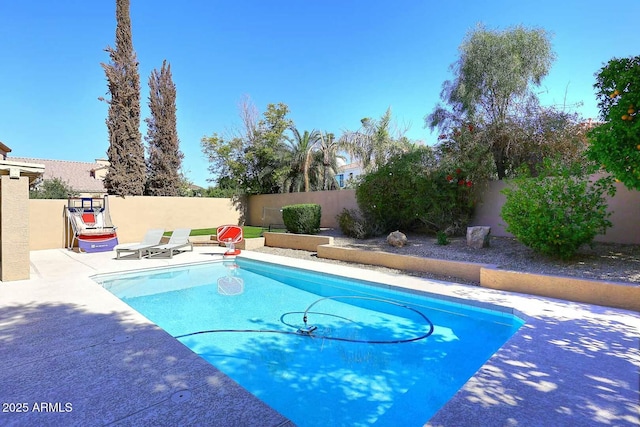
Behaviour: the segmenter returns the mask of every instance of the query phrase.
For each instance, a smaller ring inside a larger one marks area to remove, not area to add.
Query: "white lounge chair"
[[[167,244],[158,245],[148,249],[148,258],[157,257],[173,258],[174,253],[180,253],[182,248],[189,247],[189,250],[193,251],[193,245],[189,240],[191,229],[178,229],[174,230]]]
[[[130,254],[125,258],[134,258],[141,259],[148,252],[150,248],[155,247],[161,244],[162,238],[164,233],[164,229],[149,229],[140,243],[124,246],[116,247],[117,259],[121,259],[121,253]]]

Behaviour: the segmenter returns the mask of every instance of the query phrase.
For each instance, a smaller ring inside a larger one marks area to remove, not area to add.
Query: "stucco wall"
[[[240,214],[230,199],[132,196],[126,198],[109,196],[109,205],[112,222],[117,228],[119,243],[128,243],[139,242],[149,228],[162,228],[169,230],[184,227],[194,229],[215,227],[225,224],[238,224]],[[29,250],[49,249],[65,247],[65,223],[64,210],[67,200],[43,200],[31,199],[29,203],[30,229]]]
[[[322,205],[321,227],[338,228],[336,217],[344,208],[351,209],[358,209],[354,190],[342,190],[338,191],[330,191],[250,196],[248,202],[247,225],[268,226],[262,218],[263,208],[279,209],[283,206],[300,203],[316,203]],[[616,184],[617,191],[614,197],[608,199],[609,210],[613,212],[610,219],[614,226],[606,231],[605,235],[596,236],[595,241],[631,244],[640,244],[640,227],[638,223],[640,219],[640,192],[627,190],[622,184]],[[500,192],[506,185],[504,181],[490,182],[480,197],[481,201],[478,205],[471,225],[482,225],[491,226],[491,232],[493,236],[512,236],[504,230],[505,225],[500,216],[500,212],[506,197]]]
[[[637,223],[640,219],[640,192],[627,190],[622,183],[616,183],[616,195],[612,198],[607,196],[609,209],[612,213],[610,220],[614,225],[605,234],[596,236],[595,241],[631,244],[640,244],[640,227]],[[496,236],[513,236],[505,231],[505,223],[499,215],[506,198],[500,191],[506,187],[506,183],[502,181],[489,182],[487,189],[482,193],[481,202],[477,205],[475,214],[471,225],[480,225],[491,226],[491,235]]]
[[[119,243],[139,242],[148,228],[161,227],[169,230],[181,227],[198,228],[215,227],[222,224],[238,224],[242,216],[229,199],[133,196],[125,198],[109,196],[112,221],[117,226]],[[301,203],[316,203],[322,206],[321,227],[338,228],[336,217],[344,208],[358,209],[354,190],[328,191],[250,196],[247,203],[247,225],[263,226],[263,208],[279,209],[283,206]],[[35,250],[65,247],[65,227],[64,210],[67,200],[45,200],[33,199],[28,201],[29,219],[29,250]],[[614,212],[610,219],[614,225],[606,234],[595,238],[599,241],[633,244],[640,244],[640,228],[637,224],[640,217],[640,192],[627,190],[622,184],[617,184],[617,193],[609,202],[610,209]],[[505,182],[491,182],[481,198],[482,202],[478,204],[472,225],[487,225],[492,227],[492,236],[509,236],[499,215],[505,198],[500,192]]]
[[[318,204],[322,207],[321,222],[321,227],[334,228],[338,227],[336,216],[345,208],[350,209],[357,209],[357,205],[355,197],[355,190],[347,189],[348,190],[305,192],[267,195],[258,195],[250,196],[248,200],[247,219],[246,224],[256,226],[269,226],[267,219],[263,219],[263,214],[264,208],[279,209],[285,206],[295,204],[313,203]]]
[[[29,199],[29,225],[30,229],[29,242],[29,246],[30,250],[35,250],[59,248],[65,247],[65,222],[64,209],[67,204],[67,200]]]
[[[23,176],[16,178],[4,174],[0,179],[0,258],[0,281],[8,281],[28,279],[30,274],[28,238],[29,234],[29,220],[25,213],[27,209],[29,177]]]

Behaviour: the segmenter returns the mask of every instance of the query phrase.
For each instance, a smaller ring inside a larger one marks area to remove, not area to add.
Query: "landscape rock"
[[[401,232],[397,231],[390,233],[387,238],[387,243],[392,246],[397,247],[402,247],[406,245],[407,243],[407,239],[406,235]]]
[[[478,249],[482,248],[489,247],[490,241],[490,237],[491,227],[487,226],[475,226],[473,227],[467,227],[467,245],[472,248]]]

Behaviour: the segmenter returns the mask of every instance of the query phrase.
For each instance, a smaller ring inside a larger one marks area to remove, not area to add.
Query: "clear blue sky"
[[[512,0],[482,2],[467,0],[455,2],[416,0],[224,0],[131,0],[133,41],[140,65],[142,96],[142,118],[147,117],[148,78],[154,67],[159,69],[164,58],[170,61],[177,90],[178,128],[186,175],[197,185],[207,186],[208,164],[200,150],[201,137],[224,132],[239,126],[237,104],[247,94],[262,113],[268,103],[284,102],[291,108],[290,116],[300,130],[320,129],[340,135],[345,129],[356,130],[362,117],[380,117],[389,106],[400,125],[411,125],[407,136],[433,145],[436,136],[424,127],[424,116],[431,112],[438,100],[442,82],[451,77],[448,66],[458,58],[457,49],[468,30],[480,23],[491,29],[504,29],[517,25],[543,28],[553,34],[552,42],[557,58],[541,89],[543,104],[584,104],[576,110],[586,118],[596,118],[598,113],[593,87],[595,74],[610,58],[639,55],[637,35],[640,1],[627,1],[608,5],[600,1]],[[0,0],[0,140],[13,150],[10,156],[86,161],[107,157],[108,139],[106,127],[107,104],[97,99],[107,93],[106,79],[100,63],[110,61],[104,48],[115,41],[115,0]],[[141,133],[147,133],[142,121]]]

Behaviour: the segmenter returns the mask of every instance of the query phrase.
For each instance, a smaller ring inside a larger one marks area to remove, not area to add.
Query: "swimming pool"
[[[218,262],[132,273],[96,276],[95,280],[271,406],[300,426],[333,425],[423,425],[476,371],[524,322],[506,311],[495,311],[415,293],[404,292],[365,282],[240,258],[232,262]]]

